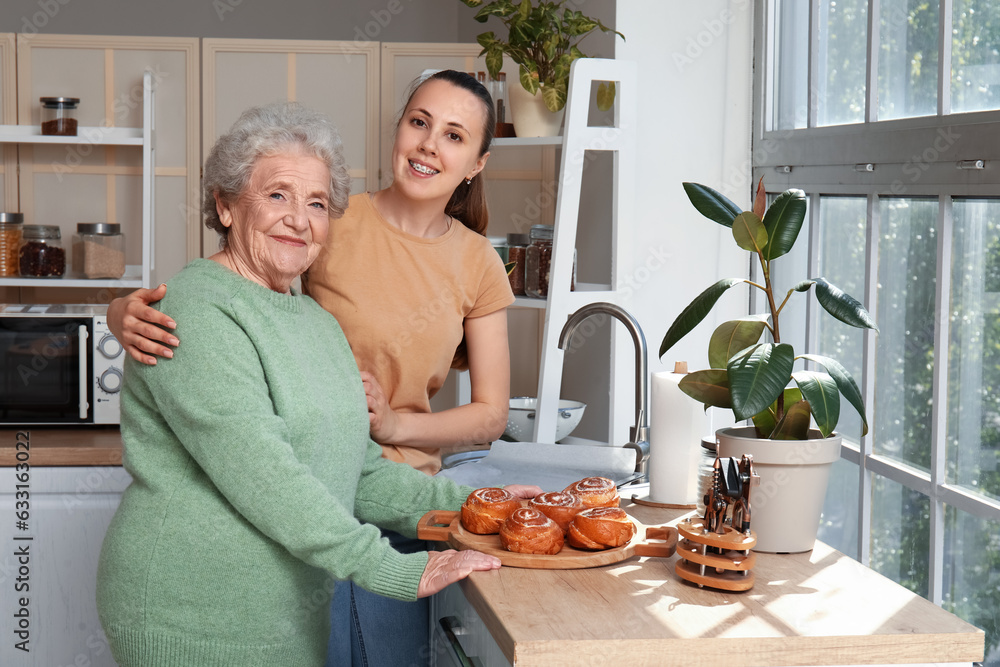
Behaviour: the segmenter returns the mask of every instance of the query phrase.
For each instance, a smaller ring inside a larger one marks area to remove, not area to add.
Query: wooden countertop
[[[10,467],[16,464],[17,442],[30,442],[29,463],[33,466],[120,466],[122,462],[122,447],[120,431],[117,427],[98,427],[83,428],[28,427],[19,429],[5,428],[0,430],[0,467]]]
[[[460,584],[506,657],[519,667],[594,664],[595,658],[628,666],[682,664],[686,666],[735,667],[758,665],[846,665],[982,661],[984,654],[984,632],[819,541],[810,553],[787,555],[757,553],[754,588],[741,594],[699,588],[681,580],[673,573],[677,555],[668,559],[644,558],[587,570],[537,570],[506,567],[490,572],[476,572]],[[622,504],[647,526],[678,522],[685,512]]]

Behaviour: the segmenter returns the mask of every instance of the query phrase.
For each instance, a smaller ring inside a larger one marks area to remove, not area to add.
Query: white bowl
[[[507,426],[504,434],[512,440],[522,442],[530,442],[533,438],[535,411],[538,399],[531,397],[510,398]],[[556,441],[560,440],[568,436],[581,421],[586,406],[583,402],[568,400],[559,400],[556,427]]]

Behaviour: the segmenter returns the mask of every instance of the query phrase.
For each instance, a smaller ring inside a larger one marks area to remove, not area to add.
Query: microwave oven
[[[117,425],[120,420],[120,392],[123,380],[124,349],[106,326],[107,305],[80,305],[0,304],[0,426],[61,425]]]

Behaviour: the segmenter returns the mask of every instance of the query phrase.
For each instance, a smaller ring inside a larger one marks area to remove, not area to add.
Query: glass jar
[[[530,229],[530,243],[526,249],[525,268],[525,294],[530,297],[541,298],[547,298],[548,293],[554,228],[552,225],[533,225]]]
[[[62,246],[60,227],[53,225],[25,225],[19,252],[19,265],[20,275],[24,277],[60,277],[64,274],[66,263],[65,252]]]
[[[18,275],[18,255],[22,238],[23,228],[23,213],[0,212],[0,277],[13,277]]]
[[[506,237],[498,236],[489,236],[488,239],[493,247],[497,252],[505,264],[508,262],[508,251]]]
[[[121,231],[121,224],[109,223],[78,223],[73,242],[72,266],[74,274],[87,279],[120,279],[125,273],[125,238]]]
[[[42,108],[41,113],[41,135],[72,136],[77,136],[77,125],[76,110],[79,103],[79,98],[61,97],[41,97]]]
[[[508,274],[511,288],[514,295],[519,296],[525,295],[525,274],[526,252],[530,239],[529,234],[519,233],[507,233],[508,263],[514,263],[515,265]]]

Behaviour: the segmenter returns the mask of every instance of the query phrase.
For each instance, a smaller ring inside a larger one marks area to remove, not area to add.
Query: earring
[[[466,180],[466,184],[469,185],[471,185],[471,178],[467,178]]]

